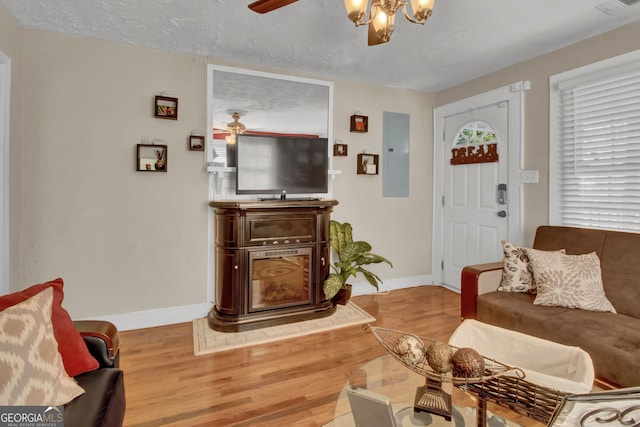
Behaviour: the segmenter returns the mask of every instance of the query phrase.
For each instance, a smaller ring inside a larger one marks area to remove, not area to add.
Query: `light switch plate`
[[[527,183],[538,183],[539,181],[539,174],[537,170],[532,170],[528,171],[521,171],[520,174],[520,182],[524,184]]]

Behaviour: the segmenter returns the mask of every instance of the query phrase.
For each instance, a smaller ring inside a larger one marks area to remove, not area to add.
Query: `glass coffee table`
[[[351,374],[344,386],[337,401],[334,416],[333,427],[351,427],[359,425],[364,427],[379,427],[470,426],[477,425],[475,399],[450,384],[443,384],[443,389],[452,395],[453,409],[450,421],[444,417],[426,412],[414,412],[414,404],[417,388],[425,385],[425,378],[402,365],[392,356],[387,354],[372,360]],[[487,412],[487,425],[491,427],[517,427],[517,424]],[[371,421],[367,421],[365,426],[362,421],[368,416]],[[387,412],[392,419],[387,419]],[[361,421],[356,423],[355,417]]]

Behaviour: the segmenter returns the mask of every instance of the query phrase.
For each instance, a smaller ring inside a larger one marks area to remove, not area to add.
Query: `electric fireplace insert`
[[[312,263],[312,247],[286,249],[251,251],[249,255],[249,292],[250,298],[249,311],[253,312],[310,303],[310,286],[311,280],[310,275]]]

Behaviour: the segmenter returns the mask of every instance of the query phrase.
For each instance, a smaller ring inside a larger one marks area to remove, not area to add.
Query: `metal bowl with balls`
[[[525,376],[522,370],[482,356],[472,348],[460,348],[403,331],[367,325],[365,329],[370,330],[381,345],[397,360],[409,369],[432,380],[457,384],[467,384],[473,382],[479,382],[500,376],[512,373],[519,377]]]

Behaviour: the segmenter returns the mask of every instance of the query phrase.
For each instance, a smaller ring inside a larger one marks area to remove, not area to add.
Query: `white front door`
[[[436,145],[434,171],[434,243],[433,272],[434,282],[459,291],[461,271],[465,266],[502,260],[501,240],[509,240],[521,243],[520,192],[519,174],[520,170],[521,116],[520,85],[515,92],[511,86],[437,108],[435,116]]]
[[[502,259],[501,240],[506,239],[508,218],[506,214],[508,201],[506,189],[501,191],[503,197],[498,198],[498,185],[503,184],[507,189],[508,143],[508,109],[506,104],[501,103],[483,107],[473,112],[459,114],[445,118],[444,148],[445,154],[444,183],[444,215],[445,221],[443,229],[444,257],[444,283],[451,287],[456,288],[459,281],[462,268],[467,265],[494,261]],[[494,146],[498,161],[452,165],[445,153],[453,155],[453,150],[457,150],[458,156],[475,159],[474,154],[480,152],[486,154],[493,153]]]

